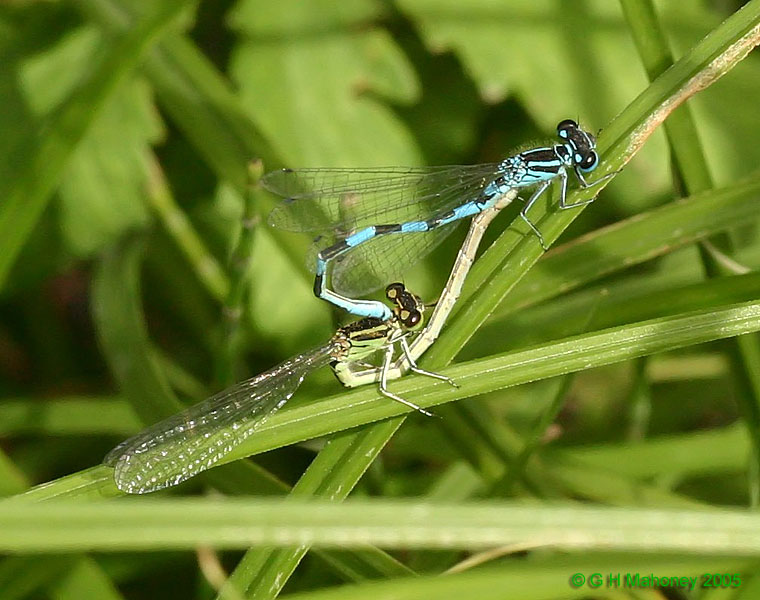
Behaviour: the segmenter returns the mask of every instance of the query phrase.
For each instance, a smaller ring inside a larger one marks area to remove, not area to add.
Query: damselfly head
[[[598,166],[599,158],[595,150],[596,146],[596,139],[592,134],[584,130],[574,121],[569,118],[560,122],[557,126],[557,136],[566,141],[565,146],[572,156],[573,164],[583,172],[589,172],[594,170]]]
[[[394,305],[393,312],[396,319],[407,329],[415,329],[421,326],[423,319],[424,305],[420,298],[406,289],[402,283],[396,282],[387,286],[386,291],[386,296]]]

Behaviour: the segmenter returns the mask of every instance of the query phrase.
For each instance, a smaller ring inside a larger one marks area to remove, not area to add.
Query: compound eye
[[[590,151],[583,159],[579,164],[580,168],[585,171],[595,168],[598,163],[598,154],[594,151]]]
[[[566,119],[557,124],[557,133],[559,137],[567,138],[568,136],[567,132],[578,128],[578,124],[574,121],[570,119]]]
[[[409,328],[413,328],[421,322],[422,316],[420,312],[416,310],[412,311],[409,311],[408,315],[402,321],[405,326]]]

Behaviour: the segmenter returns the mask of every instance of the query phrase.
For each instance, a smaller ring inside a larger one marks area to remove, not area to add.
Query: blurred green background
[[[632,6],[648,3],[601,0],[395,0],[166,1],[86,0],[43,2],[17,0],[0,4],[0,495],[95,466],[114,443],[181,406],[199,400],[228,382],[254,374],[327,339],[346,318],[312,295],[313,278],[304,262],[309,238],[268,229],[265,216],[278,199],[247,187],[247,164],[258,157],[267,171],[281,167],[458,164],[492,161],[553,136],[557,121],[572,117],[594,132],[604,128],[649,85],[643,50],[634,43]],[[618,483],[661,491],[671,499],[725,506],[757,506],[758,486],[750,433],[760,421],[753,371],[760,362],[755,340],[743,346],[721,340],[465,399],[472,418],[500,424],[488,435],[547,462],[578,461],[584,472],[616,474],[580,491],[565,481],[548,496],[637,505]],[[604,266],[599,248],[523,282],[470,341],[457,360],[482,358],[583,333],[756,298],[760,245],[755,222],[743,216],[711,230],[709,211],[685,238],[654,227],[641,237],[647,252],[607,234],[615,266]],[[660,130],[566,232],[556,245],[671,203],[675,198],[743,182],[755,199],[760,153],[760,60],[755,52],[688,104],[697,136],[685,143],[705,160],[684,166]],[[486,435],[483,424],[460,427],[453,412],[448,424],[412,417],[358,485],[363,495],[444,497],[542,496],[529,486],[514,486],[501,450],[474,436]],[[676,60],[741,7],[737,0],[654,3],[664,35]],[[190,595],[198,577],[188,553],[152,562],[137,558],[125,569],[103,563],[133,597],[156,597],[182,580]],[[431,302],[437,297],[465,231],[461,230],[405,276],[407,285]],[[259,462],[288,484],[294,484],[320,446],[316,443],[267,453]],[[293,402],[306,403],[341,390],[328,371],[311,377]],[[457,554],[429,552],[405,558],[415,570],[438,572],[457,561]],[[295,577],[294,589],[323,586],[334,580],[309,560]],[[504,231],[524,236],[514,205],[495,221],[487,243]],[[721,252],[689,242],[731,228],[711,241]],[[705,177],[701,184],[689,185],[689,167]],[[256,226],[240,241],[244,216]],[[718,199],[714,216],[729,214]],[[518,469],[533,469],[526,454]]]

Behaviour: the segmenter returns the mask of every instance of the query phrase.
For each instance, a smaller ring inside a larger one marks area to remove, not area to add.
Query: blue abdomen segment
[[[350,247],[354,247],[359,245],[373,238],[376,234],[376,226],[372,226],[363,229],[349,236],[345,240],[345,244]]]
[[[314,285],[314,292],[317,297],[324,299],[344,310],[352,314],[362,317],[375,317],[386,321],[392,317],[392,311],[383,303],[378,301],[364,300],[357,300],[345,297],[330,290],[326,285],[325,278],[327,267],[329,261],[322,256],[324,251],[319,253],[317,257],[316,274]],[[340,243],[345,244],[345,241]]]
[[[423,221],[414,221],[405,223],[400,226],[400,233],[420,233],[429,231],[429,226],[427,222]]]
[[[363,228],[353,233],[342,240],[320,251],[317,256],[316,273],[314,291],[317,296],[327,300],[354,315],[364,317],[390,318],[391,312],[385,304],[374,301],[356,300],[340,295],[328,288],[326,282],[328,265],[345,253],[372,240],[394,234],[407,234],[424,233],[475,215],[494,204],[499,195],[495,190],[493,194],[484,193],[481,199],[464,203],[447,212],[427,220],[419,220],[396,224],[375,225]],[[508,192],[509,186],[503,185],[498,188]]]

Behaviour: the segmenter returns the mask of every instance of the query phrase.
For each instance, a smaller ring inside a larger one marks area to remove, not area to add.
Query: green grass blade
[[[760,302],[749,302],[667,317],[583,335],[533,348],[460,364],[444,372],[460,383],[458,388],[432,383],[425,378],[408,377],[394,384],[394,391],[413,398],[426,408],[508,387],[674,349],[760,330]],[[363,389],[331,397],[308,405],[283,409],[268,419],[253,436],[228,454],[221,462],[230,462],[239,458],[397,415],[403,411],[402,407],[379,396],[373,389]]]
[[[226,297],[229,291],[230,283],[224,270],[208,249],[185,213],[177,203],[158,161],[153,155],[149,160],[149,179],[147,189],[147,198],[167,232],[175,242],[193,268],[199,280],[212,298],[221,303]]]
[[[139,272],[144,252],[144,244],[134,238],[113,249],[100,263],[93,285],[93,312],[101,346],[122,392],[144,423],[151,423],[179,411],[182,406],[172,392],[166,379],[153,357],[140,303]]]
[[[403,421],[401,417],[363,428],[357,432],[351,431],[340,433],[333,437],[312,462],[291,492],[289,500],[306,497],[317,497],[332,500],[342,500],[351,492],[368,467]],[[275,550],[260,548],[249,550],[239,563],[229,579],[229,588],[246,592],[246,597],[260,599],[276,597],[308,550],[308,544]],[[224,590],[220,595],[220,600],[225,597]]]
[[[403,396],[413,397],[426,408],[516,385],[682,347],[760,330],[760,302],[749,302],[652,320],[575,337],[537,347],[459,364],[444,371],[461,385],[457,388],[431,382],[424,378],[412,376],[394,383],[392,389]],[[397,415],[404,411],[403,407],[380,396],[374,389],[364,388],[303,406],[286,407],[267,420],[256,433],[225,457],[228,461]]]
[[[592,281],[671,252],[685,245],[720,231],[739,226],[757,217],[756,199],[760,189],[760,178],[753,178],[726,188],[710,191],[660,207],[593,232],[579,239],[551,250],[535,266],[515,287],[513,291],[499,306],[499,313],[510,313],[578,288]]]
[[[684,105],[675,111],[664,124],[672,154],[673,163],[687,194],[695,194],[713,187],[708,166],[689,105]],[[621,5],[641,58],[650,80],[655,79],[674,64],[674,58],[670,49],[664,29],[650,0],[621,0]]]
[[[2,590],[4,599],[20,599],[32,597],[47,587],[64,577],[73,567],[77,561],[77,557],[65,556],[55,556],[43,561],[39,557],[23,556],[4,557],[0,564],[0,590]]]
[[[684,105],[664,125],[672,151],[674,166],[679,179],[688,194],[714,187],[689,105]],[[760,370],[760,354],[757,340],[743,336],[736,339],[729,353],[737,378],[737,384],[740,389],[739,400],[742,412],[753,440],[755,461],[760,465],[760,385],[755,374]],[[629,16],[642,17],[629,19],[632,31],[640,48],[645,46],[650,49],[649,59],[645,61],[650,78],[654,78],[673,62],[663,31],[659,26],[654,8],[649,0],[627,0],[622,3]],[[700,257],[708,277],[717,277],[728,272],[703,245],[700,249]],[[753,476],[750,483],[752,500],[755,506],[760,502],[760,468],[751,469]],[[731,253],[734,245],[726,234],[713,236],[710,242],[725,252]]]
[[[570,459],[577,462],[589,470],[614,470],[623,475],[643,480],[671,475],[677,472],[681,477],[702,476],[726,472],[738,473],[745,470],[744,460],[749,449],[749,441],[745,430],[738,423],[720,429],[677,435],[663,436],[638,444],[616,444],[557,449],[548,449],[549,460],[554,456],[558,460]],[[661,461],[662,456],[669,456],[669,461]]]
[[[134,418],[134,414],[121,399],[113,397],[62,397],[49,401],[31,401],[26,398],[0,400],[0,435],[5,436],[34,433],[46,435],[74,435],[112,433],[119,435],[127,435],[135,432],[139,426],[139,422]]]
[[[238,241],[231,253],[230,264],[231,280],[228,292],[224,300],[224,307],[222,315],[222,333],[219,351],[215,366],[216,380],[222,387],[234,383],[235,366],[239,358],[243,334],[242,323],[244,312],[243,303],[246,291],[250,285],[250,269],[255,238],[255,226],[257,222],[257,202],[262,194],[259,181],[263,173],[264,166],[260,159],[249,163],[249,181],[243,203],[243,210]]]
[[[403,396],[414,397],[419,405],[427,408],[443,403],[489,392],[507,387],[699,343],[760,330],[760,303],[750,302],[657,319],[579,336],[529,349],[460,364],[443,371],[461,385],[458,389],[414,376],[395,382],[392,389]],[[325,399],[318,403],[286,409],[275,415],[251,438],[230,454],[229,459],[267,450],[399,414],[404,409],[377,394],[375,390],[365,388]]]
[[[50,595],[59,600],[80,600],[84,598],[91,600],[119,600],[123,598],[109,577],[94,559],[85,556],[69,569],[62,578],[49,588]]]
[[[288,596],[289,600],[359,600],[363,598],[391,598],[395,600],[417,600],[421,598],[435,598],[439,600],[459,600],[463,598],[477,598],[481,600],[503,600],[507,589],[510,596],[526,600],[553,600],[571,598],[587,598],[603,589],[609,598],[617,598],[619,592],[630,598],[651,598],[649,589],[633,589],[635,585],[626,585],[626,575],[646,577],[653,575],[667,577],[688,575],[698,587],[703,573],[713,571],[731,573],[752,571],[755,562],[713,557],[653,556],[625,554],[621,555],[593,553],[582,557],[576,556],[534,561],[517,561],[513,564],[481,569],[468,573],[370,584],[298,593]],[[570,577],[575,574],[583,575],[584,584],[577,588],[570,584]],[[521,549],[512,545],[504,550],[511,559]],[[619,573],[619,585],[614,584]],[[637,587],[651,588],[651,584]],[[598,578],[588,582],[595,574]],[[744,577],[742,585],[749,579]]]
[[[406,500],[366,499],[337,503],[310,499],[305,501],[270,499],[184,499],[83,503],[5,503],[0,514],[0,550],[14,552],[162,549],[189,549],[201,543],[220,548],[239,548],[253,544],[281,546],[296,544],[349,547],[370,544],[399,548],[447,548],[476,549],[527,541],[536,546],[549,546],[570,550],[660,551],[700,554],[723,553],[727,556],[760,556],[760,515],[738,510],[665,510],[626,508],[587,507],[574,504],[550,506],[526,506],[507,502],[485,501],[476,503],[434,504]]]

